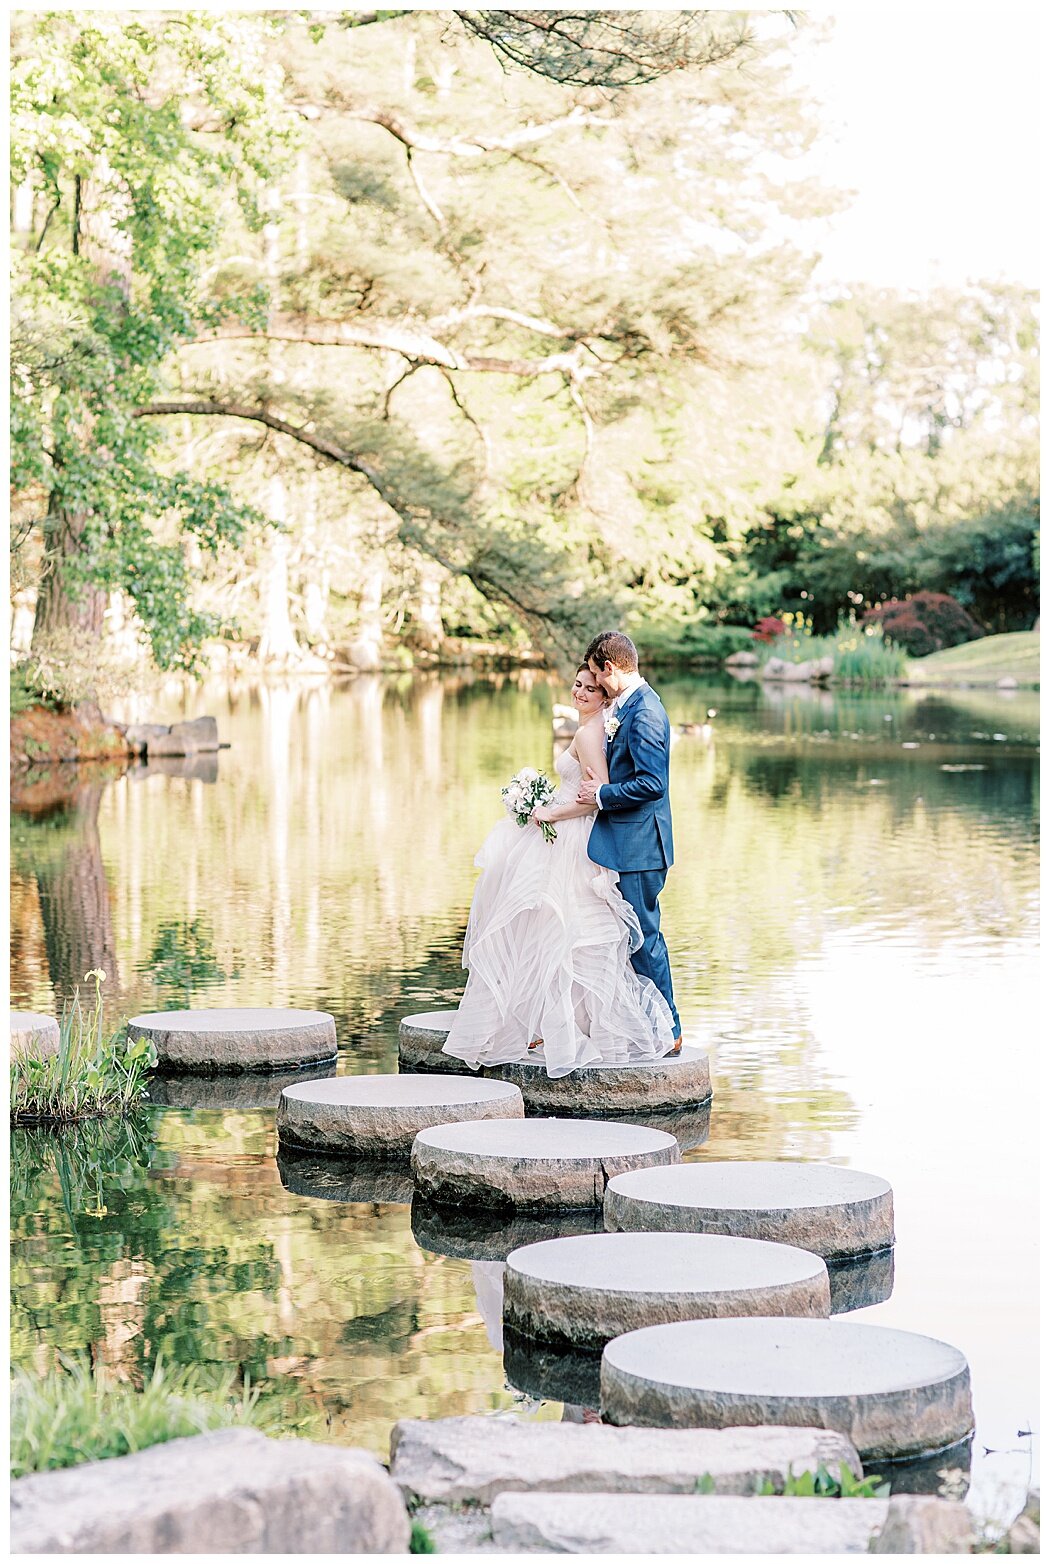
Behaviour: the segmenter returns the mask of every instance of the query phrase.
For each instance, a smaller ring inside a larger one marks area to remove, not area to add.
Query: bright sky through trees
[[[1039,142],[1039,21],[1035,7],[860,6],[811,9],[809,15],[834,18],[831,40],[811,51],[802,72],[824,99],[829,130],[817,161],[826,181],[857,192],[850,206],[827,222],[821,280],[864,280],[877,285],[920,288],[996,276],[1030,285],[1038,284],[1038,180],[1034,178]]]

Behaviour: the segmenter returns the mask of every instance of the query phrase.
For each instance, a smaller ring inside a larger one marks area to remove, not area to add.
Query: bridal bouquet
[[[535,810],[551,802],[556,792],[555,784],[543,773],[529,767],[521,769],[500,792],[506,809],[519,826],[528,826]],[[552,843],[556,838],[557,833],[553,823],[544,821],[539,824],[545,840]]]

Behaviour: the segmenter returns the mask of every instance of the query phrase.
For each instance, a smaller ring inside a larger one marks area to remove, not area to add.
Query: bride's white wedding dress
[[[666,1001],[652,982],[637,975],[628,957],[643,941],[636,914],[617,889],[618,874],[591,861],[586,851],[594,815],[556,821],[557,839],[548,844],[535,824],[522,828],[508,816],[492,829],[474,860],[482,872],[474,893],[464,945],[463,962],[470,976],[443,1051],[474,1066],[533,1059],[555,1078],[587,1065],[637,1063],[663,1056],[673,1048],[673,1023]],[[555,764],[561,782],[555,804],[575,803],[583,768],[567,751]],[[542,1037],[544,1047],[529,1054],[529,1044]]]

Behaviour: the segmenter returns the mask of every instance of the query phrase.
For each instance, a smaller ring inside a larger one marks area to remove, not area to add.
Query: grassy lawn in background
[[[909,684],[926,683],[948,685],[959,683],[994,685],[1001,678],[1011,676],[1021,685],[1039,686],[1039,632],[1029,631],[989,636],[910,661],[904,677]]]

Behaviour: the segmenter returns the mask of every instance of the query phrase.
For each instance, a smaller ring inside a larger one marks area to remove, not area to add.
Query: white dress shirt
[[[629,675],[627,683],[624,688],[618,695],[613,704],[611,715],[616,715],[628,699],[634,694],[636,690],[645,685],[647,681],[636,671]],[[601,810],[600,791],[600,786],[595,795],[596,807]],[[606,749],[609,741],[606,738]]]

